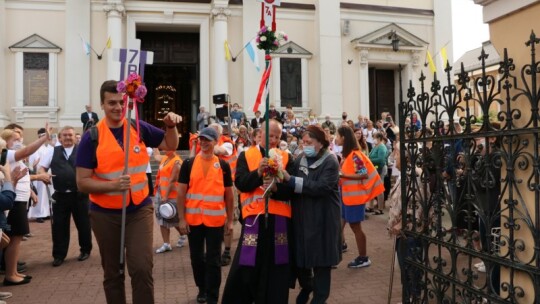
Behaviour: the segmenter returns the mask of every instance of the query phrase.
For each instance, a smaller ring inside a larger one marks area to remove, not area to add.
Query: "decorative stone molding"
[[[419,52],[418,52],[414,51],[416,52],[412,52],[412,64],[414,68],[418,67],[420,62],[420,57],[421,59]]]
[[[369,53],[368,49],[361,49],[360,52],[360,63],[361,65],[365,65],[368,64],[368,57]]]
[[[122,1],[118,1],[120,2],[108,2],[103,6],[103,10],[107,13],[107,18],[114,17],[123,17],[126,11]]]
[[[225,21],[227,21],[228,17],[231,16],[231,11],[229,8],[225,7],[213,7],[211,11],[211,15],[214,20]]]

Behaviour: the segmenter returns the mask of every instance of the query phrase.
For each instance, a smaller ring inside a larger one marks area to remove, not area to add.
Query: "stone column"
[[[215,1],[211,12],[214,23],[213,44],[213,68],[214,66],[212,88],[213,95],[220,94],[228,94],[229,90],[228,81],[228,63],[225,57],[225,49],[224,44],[227,39],[228,24],[226,19],[231,15],[231,11],[227,7],[227,3],[222,4]]]
[[[111,49],[117,49],[123,47],[122,23],[122,19],[125,13],[125,8],[123,4],[123,0],[107,0],[107,2],[103,8],[107,15],[108,37],[112,38],[111,39]],[[120,63],[113,61],[111,54],[109,51],[109,56],[107,56],[107,79],[112,79],[119,80],[120,72]]]
[[[271,72],[272,80],[272,87],[273,87],[272,91],[274,102],[275,107],[278,108],[282,106],[281,101],[281,89],[280,76],[281,78],[280,65],[281,59],[280,57],[276,57],[272,59],[272,74]]]
[[[7,70],[6,68],[6,53],[8,50],[5,44],[6,29],[6,25],[5,0],[0,0],[0,67],[5,67],[0,70],[0,126],[6,125],[10,122],[10,118],[7,114],[11,112],[10,108],[15,105],[7,101],[6,77]]]
[[[366,116],[370,116],[369,91],[369,76],[368,67],[369,69],[368,60],[368,55],[369,53],[367,49],[361,49],[360,52],[360,70],[359,79],[360,101],[360,115]]]
[[[239,58],[242,58],[243,72],[243,96],[239,97],[242,98],[243,106],[246,111],[253,108],[255,101],[260,80],[265,67],[264,52],[256,49],[256,54],[259,58],[260,71],[258,72],[251,61],[246,51],[244,51]],[[247,43],[251,38],[252,40],[259,29],[261,3],[256,1],[243,1],[242,10],[242,42]],[[263,101],[258,109],[264,114],[266,110],[264,101]],[[270,95],[270,103],[274,100],[275,96]]]
[[[79,35],[83,37],[86,41],[90,41],[90,21],[91,7],[90,0],[82,0],[78,1],[65,1],[66,9],[65,16],[66,20],[65,33],[65,46],[64,50],[65,62],[65,81],[64,85],[65,91],[65,95],[60,120],[62,125],[81,126],[80,115],[84,110],[84,106],[90,103],[90,62],[95,54],[86,55],[81,49],[81,41]]]
[[[318,26],[320,58],[320,93],[321,113],[329,114],[333,117],[341,117],[343,109],[342,76],[342,53],[341,48],[342,44],[340,15],[340,1],[317,0],[317,12]]]

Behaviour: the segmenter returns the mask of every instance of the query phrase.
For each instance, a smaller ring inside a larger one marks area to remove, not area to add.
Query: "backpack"
[[[87,130],[90,134],[90,138],[92,142],[94,150],[93,157],[93,162],[97,167],[97,154],[98,140],[99,136],[97,127],[94,125]],[[132,119],[130,121],[133,128],[137,128],[137,124],[136,120]],[[140,132],[140,141],[145,142],[144,137],[145,132]]]

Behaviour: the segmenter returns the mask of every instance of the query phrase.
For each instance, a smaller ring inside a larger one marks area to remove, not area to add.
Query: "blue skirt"
[[[365,204],[348,206],[346,205],[342,202],[342,219],[347,222],[350,223],[356,223],[361,222],[365,220]]]

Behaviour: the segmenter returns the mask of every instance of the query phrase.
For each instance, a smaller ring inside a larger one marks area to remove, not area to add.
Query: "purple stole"
[[[246,266],[255,266],[258,240],[259,222],[258,220],[259,216],[252,215],[245,218],[244,228],[244,232],[240,250],[239,265]],[[275,265],[283,265],[289,263],[289,256],[287,232],[287,218],[279,215],[274,215],[275,219],[274,232],[274,243]]]

